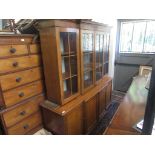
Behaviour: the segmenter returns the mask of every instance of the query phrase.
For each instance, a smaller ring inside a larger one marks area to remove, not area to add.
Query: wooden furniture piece
[[[37,25],[40,35],[44,67],[44,71],[47,94],[47,101],[41,105],[43,116],[44,127],[53,133],[58,134],[86,134],[90,133],[95,126],[102,114],[104,113],[105,109],[110,102],[112,85],[111,78],[107,76],[108,71],[109,55],[109,45],[110,27],[106,26],[106,25],[88,21],[77,22],[76,20],[38,20],[38,25]],[[106,97],[101,97],[103,93]]]
[[[45,101],[41,106],[43,118],[43,122],[44,128],[53,133],[54,134],[67,134],[71,135],[82,134],[89,134],[95,126],[96,124],[104,113],[105,111],[106,104],[109,100],[109,98],[108,97],[112,94],[107,89],[110,84],[111,86],[111,78],[107,76],[105,76],[101,81],[101,85],[97,85],[89,91],[82,95],[81,95],[68,103],[62,106],[60,106],[56,104],[49,101]],[[105,98],[101,98],[101,91],[103,91],[104,89],[105,94]]]
[[[74,24],[70,26],[72,27],[60,27],[59,24],[67,24],[65,25],[71,24],[70,22],[60,21],[60,23],[54,20],[44,20],[40,22],[39,32],[40,30],[41,47],[43,52],[42,52],[44,67],[45,80],[46,84],[47,94],[47,99],[57,104],[61,104],[61,105],[66,103],[78,96],[80,91],[80,75],[79,60],[80,62],[79,55],[79,30],[75,27],[78,27]]]
[[[39,106],[39,104],[44,101],[43,88],[41,60],[39,43],[33,41],[34,35],[0,35],[0,108],[1,108],[0,112],[0,116],[4,132],[4,134],[31,134],[40,129],[42,125],[42,121]]]
[[[132,127],[138,123],[144,117],[145,109],[147,98],[148,90],[144,88],[146,84],[147,78],[143,76],[137,76],[139,77],[135,77],[127,93],[119,107],[110,124],[108,128],[106,129],[104,134],[109,135],[131,135],[142,134],[139,132],[135,129]]]

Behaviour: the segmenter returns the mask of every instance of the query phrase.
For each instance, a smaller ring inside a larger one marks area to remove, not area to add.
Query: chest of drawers
[[[42,121],[39,106],[44,100],[44,92],[41,56],[40,53],[40,44],[33,40],[34,36],[32,35],[0,35],[0,110],[0,116],[2,124],[4,134],[32,134],[42,126]]]

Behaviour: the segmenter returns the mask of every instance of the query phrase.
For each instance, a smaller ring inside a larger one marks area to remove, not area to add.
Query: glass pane
[[[103,51],[104,39],[104,35],[100,35],[100,51]]]
[[[63,79],[65,79],[69,77],[70,77],[70,70],[69,61],[69,57],[62,57],[62,71]]]
[[[77,75],[77,57],[75,56],[71,56],[70,59],[71,73],[72,77],[74,75]]]
[[[69,54],[68,40],[68,33],[66,32],[60,32],[60,48],[61,52],[63,55],[68,54]]]
[[[108,61],[109,59],[109,35],[107,34],[108,35],[104,35],[104,40],[105,44],[103,45],[105,46],[104,49],[105,47],[104,54],[104,63]]]
[[[99,52],[100,48],[100,35],[98,34],[96,34],[96,38],[95,43],[96,41],[95,50],[97,52]]]
[[[142,52],[143,50],[144,35],[145,35],[146,22],[137,22],[139,23],[135,23],[134,26],[133,36],[132,47],[132,51],[135,52]]]
[[[76,33],[74,32],[70,32],[69,35],[70,51],[70,54],[76,54],[77,50],[76,52]]]
[[[64,98],[67,98],[71,96],[71,86],[70,79],[66,79],[68,80],[64,80],[63,86],[64,88]]]
[[[132,36],[133,27],[133,23],[122,23],[121,27],[120,40],[120,53],[121,51],[126,52],[130,52],[131,50]]]
[[[97,81],[102,78],[102,67],[100,67],[96,69],[96,81]]]
[[[110,63],[105,63],[104,66],[104,75],[107,74],[108,74],[109,64]]]
[[[74,94],[78,92],[78,83],[77,76],[73,77],[72,78],[72,94]]]
[[[83,58],[84,57],[83,59],[84,63],[83,61],[84,65],[84,72],[90,70],[94,69],[93,68],[93,54],[91,53],[86,53],[84,52]]]
[[[87,72],[85,72],[84,75],[84,88],[86,88],[92,85],[93,83],[93,72],[91,71]]]
[[[95,43],[96,41],[95,50],[96,64],[96,68],[99,67],[100,63],[100,35],[98,34],[96,34],[96,39]]]
[[[82,38],[83,46],[82,44],[83,51],[88,52],[92,52],[93,50],[93,34],[91,33],[84,33],[82,34]]]
[[[151,21],[147,23],[147,26],[145,39],[144,48],[144,52],[155,52],[155,21]]]

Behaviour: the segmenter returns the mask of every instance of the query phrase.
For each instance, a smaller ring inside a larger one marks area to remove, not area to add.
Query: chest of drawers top
[[[35,35],[27,34],[0,34],[0,45],[4,45],[7,44],[5,45],[14,44],[28,44],[36,42],[35,41]]]

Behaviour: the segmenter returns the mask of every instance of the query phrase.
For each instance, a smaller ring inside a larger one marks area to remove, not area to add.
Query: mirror
[[[0,33],[16,33],[15,24],[15,20],[13,19],[0,19]]]

